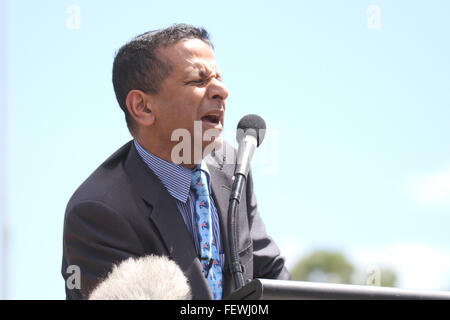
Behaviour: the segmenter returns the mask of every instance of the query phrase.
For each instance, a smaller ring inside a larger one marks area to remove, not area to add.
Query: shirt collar
[[[192,171],[189,169],[180,165],[177,165],[159,158],[143,148],[135,139],[134,143],[138,153],[146,164],[155,174],[160,180],[169,193],[175,198],[184,203],[186,203],[190,190]],[[208,181],[209,183],[209,172],[205,161],[202,161],[200,168],[207,173]],[[195,170],[200,166],[196,166]]]

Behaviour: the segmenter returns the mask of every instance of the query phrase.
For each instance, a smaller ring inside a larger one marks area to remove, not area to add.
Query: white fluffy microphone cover
[[[108,275],[93,291],[88,299],[92,300],[188,300],[192,299],[191,291],[187,279],[177,264],[173,261],[164,256],[159,256],[152,255],[136,259],[130,258],[113,267],[112,271]]]

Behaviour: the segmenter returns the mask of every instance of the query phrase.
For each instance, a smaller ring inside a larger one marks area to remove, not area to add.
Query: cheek
[[[174,102],[173,106],[173,110],[174,116],[179,118],[183,117],[187,118],[191,120],[198,118],[203,99],[202,93],[200,89],[196,89],[198,90],[193,90],[187,93],[180,92],[177,96]]]
[[[182,101],[174,105],[168,106],[166,111],[164,113],[164,126],[166,132],[170,133],[174,130],[182,128],[182,129],[186,129],[191,133],[193,132],[194,122],[196,118],[196,114],[188,104]]]
[[[206,91],[202,88],[192,87],[180,90],[170,96],[168,95],[160,106],[160,115],[171,128],[185,128],[189,130],[193,128],[193,120],[199,119],[200,113],[206,111],[201,109],[203,98]]]

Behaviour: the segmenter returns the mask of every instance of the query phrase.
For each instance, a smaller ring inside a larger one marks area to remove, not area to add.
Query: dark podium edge
[[[276,280],[268,279],[254,279],[238,290],[237,290],[223,300],[450,300],[450,292],[446,291],[414,290],[386,287],[339,284]]]

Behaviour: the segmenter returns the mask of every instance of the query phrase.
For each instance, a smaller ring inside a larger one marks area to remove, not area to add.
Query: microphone
[[[261,144],[264,139],[265,135],[266,127],[265,121],[259,116],[255,114],[250,114],[243,117],[239,122],[237,126],[237,131],[236,138],[239,144],[238,151],[237,162],[237,166],[235,172],[235,177],[237,174],[241,174],[245,177],[247,176],[250,165],[250,162],[253,156],[254,150]]]
[[[173,261],[164,256],[149,255],[141,258],[130,258],[113,267],[112,271],[108,275],[92,292],[89,297],[89,300],[188,300],[192,299],[191,291],[187,279],[177,264]]]
[[[250,114],[243,117],[239,122],[237,128],[237,133],[236,137],[239,144],[237,156],[237,163],[233,179],[232,189],[229,201],[228,216],[229,229],[231,269],[236,288],[237,289],[241,288],[244,284],[243,273],[243,267],[239,260],[237,244],[237,239],[236,216],[241,194],[247,177],[253,155],[255,150],[262,142],[265,136],[266,126],[265,121],[259,116],[254,114]]]
[[[240,195],[250,167],[250,163],[256,148],[261,144],[265,137],[266,125],[264,120],[259,116],[255,114],[250,114],[243,117],[238,123],[237,128],[236,138],[239,143],[237,157],[237,163],[233,179],[233,185],[230,199],[236,199],[239,203],[240,199]]]

